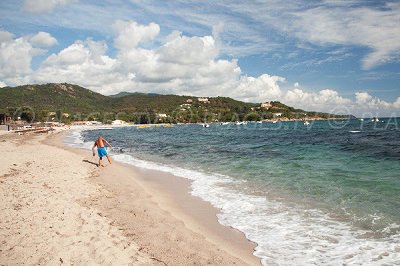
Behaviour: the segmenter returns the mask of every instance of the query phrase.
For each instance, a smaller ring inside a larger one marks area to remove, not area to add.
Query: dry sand
[[[95,159],[86,151],[64,147],[60,140],[62,136],[57,134],[49,136],[20,136],[13,134],[0,134],[0,144],[2,151],[0,169],[0,210],[2,217],[0,221],[0,265],[30,264],[70,264],[85,265],[89,264],[140,265],[259,265],[261,261],[252,255],[254,244],[249,242],[240,232],[218,224],[215,214],[218,212],[207,203],[189,195],[188,191],[190,182],[161,172],[144,170],[115,163],[100,169],[94,164]]]

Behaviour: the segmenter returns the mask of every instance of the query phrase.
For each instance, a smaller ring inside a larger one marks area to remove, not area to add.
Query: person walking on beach
[[[111,145],[101,136],[99,136],[95,142],[92,148],[93,156],[95,156],[95,150],[94,152],[95,147],[97,147],[98,157],[99,155],[99,160],[98,167],[102,166],[105,167],[102,164],[102,157],[106,156],[108,160],[108,161],[111,165],[111,160],[108,154],[104,144],[111,148]]]

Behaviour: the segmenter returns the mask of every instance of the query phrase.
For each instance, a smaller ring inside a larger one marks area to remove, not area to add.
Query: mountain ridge
[[[50,113],[58,112],[58,119],[61,120],[61,113],[68,113],[68,118],[63,118],[67,122],[87,119],[102,118],[108,120],[118,118],[128,121],[153,122],[190,122],[213,121],[253,120],[272,119],[278,114],[281,119],[324,118],[344,118],[352,116],[341,116],[324,113],[306,111],[288,106],[279,102],[270,102],[270,108],[261,108],[261,103],[247,103],[227,97],[202,97],[179,95],[165,95],[153,93],[129,92],[122,92],[114,95],[106,96],[78,85],[66,83],[49,83],[45,84],[31,84],[13,87],[6,87],[0,88],[0,112],[13,116],[19,112],[33,112],[36,120],[43,121],[48,120]]]

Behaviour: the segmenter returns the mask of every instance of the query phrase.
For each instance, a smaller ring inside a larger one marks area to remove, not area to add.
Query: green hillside
[[[55,111],[57,110],[73,112],[91,112],[95,110],[100,111],[106,110],[103,105],[107,103],[109,98],[108,97],[84,88],[76,85],[66,84],[47,84],[43,85],[28,85],[13,87],[8,87],[0,88],[0,109],[23,107],[30,107],[35,109],[44,110]]]
[[[50,83],[42,85],[29,85],[0,88],[0,113],[5,113],[11,116],[19,116],[28,120],[43,121],[54,120],[68,122],[83,120],[99,120],[103,122],[108,122],[115,119],[119,119],[139,123],[176,122],[231,121],[247,120],[252,121],[276,118],[277,113],[280,113],[279,119],[302,119],[306,117],[323,118],[341,117],[328,114],[312,112],[308,112],[285,105],[279,102],[271,102],[270,108],[261,108],[259,103],[247,103],[235,100],[228,97],[208,97],[204,99],[192,96],[166,95],[124,92],[110,96],[105,96],[79,86],[65,83],[61,84]]]

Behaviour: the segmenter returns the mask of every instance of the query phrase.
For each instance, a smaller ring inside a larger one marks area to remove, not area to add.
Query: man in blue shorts
[[[111,148],[111,145],[101,136],[99,137],[98,137],[94,144],[92,148],[93,156],[95,156],[95,150],[94,152],[95,147],[97,147],[98,157],[99,155],[99,160],[98,167],[101,166],[105,167],[102,164],[102,157],[106,156],[110,164],[111,164],[111,160],[108,154],[104,144]]]

